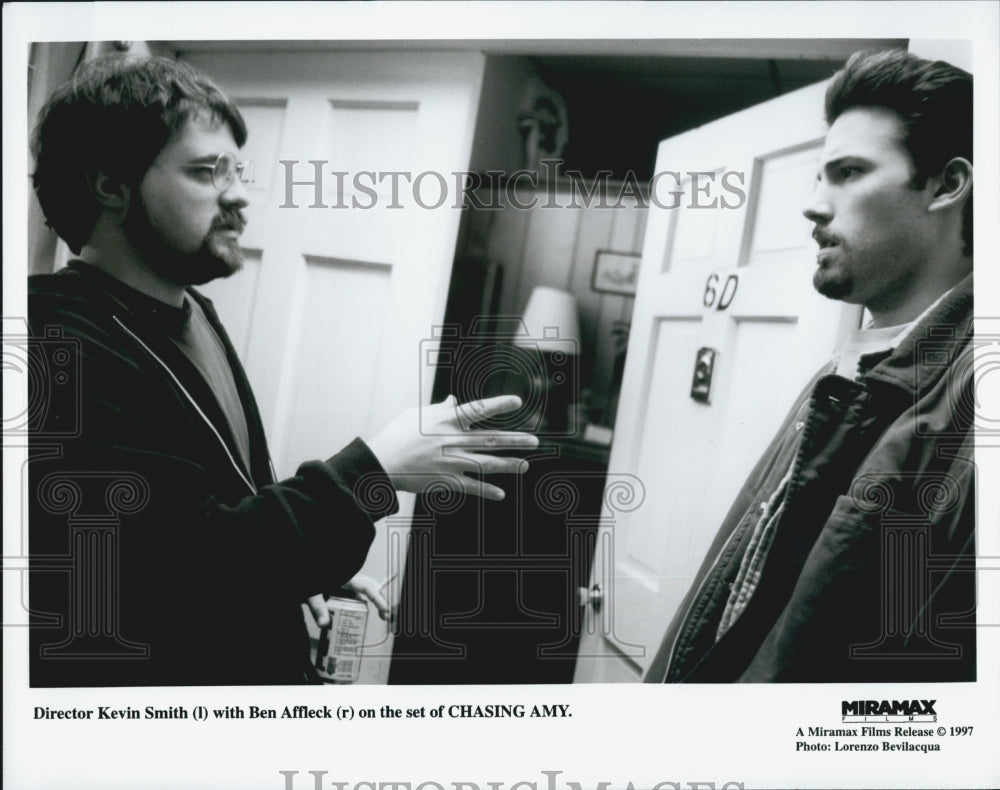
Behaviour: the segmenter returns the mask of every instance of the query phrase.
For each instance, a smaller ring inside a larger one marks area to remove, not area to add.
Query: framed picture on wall
[[[634,296],[636,291],[641,253],[622,252],[607,250],[598,250],[596,253],[591,285],[593,290],[598,292],[630,296]]]

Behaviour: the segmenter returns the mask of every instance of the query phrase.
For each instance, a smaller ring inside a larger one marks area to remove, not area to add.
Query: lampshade
[[[515,338],[515,345],[534,347],[546,352],[559,352],[575,355],[579,353],[579,342],[580,336],[578,312],[575,297],[568,292],[544,286],[538,286],[533,289],[523,316],[523,321],[528,334]]]

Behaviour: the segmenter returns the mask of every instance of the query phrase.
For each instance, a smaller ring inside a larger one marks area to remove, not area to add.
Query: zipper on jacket
[[[218,440],[237,473],[253,494],[257,494],[257,489],[247,477],[226,443],[219,433],[215,426],[204,413],[193,397],[187,390],[167,364],[155,354],[149,346],[123,323],[117,316],[113,316],[114,321],[144,349],[168,374],[185,396]]]

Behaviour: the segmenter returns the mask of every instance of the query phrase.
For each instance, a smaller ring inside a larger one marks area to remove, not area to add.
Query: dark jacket
[[[968,276],[893,351],[876,359],[862,358],[868,370],[857,382],[823,371],[807,387],[737,497],[644,678],[648,682],[721,682],[942,681],[975,679],[974,559],[975,507],[973,450],[972,275]],[[745,611],[716,642],[717,626],[763,503],[775,492],[794,459],[794,467],[761,580]]]
[[[31,684],[37,686],[246,684],[298,683],[316,678],[308,669],[308,645],[300,605],[310,595],[335,590],[360,569],[374,535],[373,522],[398,507],[387,476],[360,439],[329,460],[304,463],[292,478],[275,483],[260,416],[245,374],[210,302],[189,288],[223,342],[246,417],[250,444],[250,469],[244,468],[217,399],[200,373],[170,337],[184,313],[149,298],[87,264],[76,263],[56,274],[29,278],[31,440],[29,478],[31,642]],[[355,494],[360,481],[373,495]]]

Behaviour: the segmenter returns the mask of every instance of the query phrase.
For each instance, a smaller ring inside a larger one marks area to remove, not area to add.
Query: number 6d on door
[[[738,288],[738,274],[728,274],[720,291],[718,287],[720,282],[720,276],[714,272],[708,276],[703,297],[703,305],[710,309],[714,307],[719,311],[725,310],[730,306]]]

